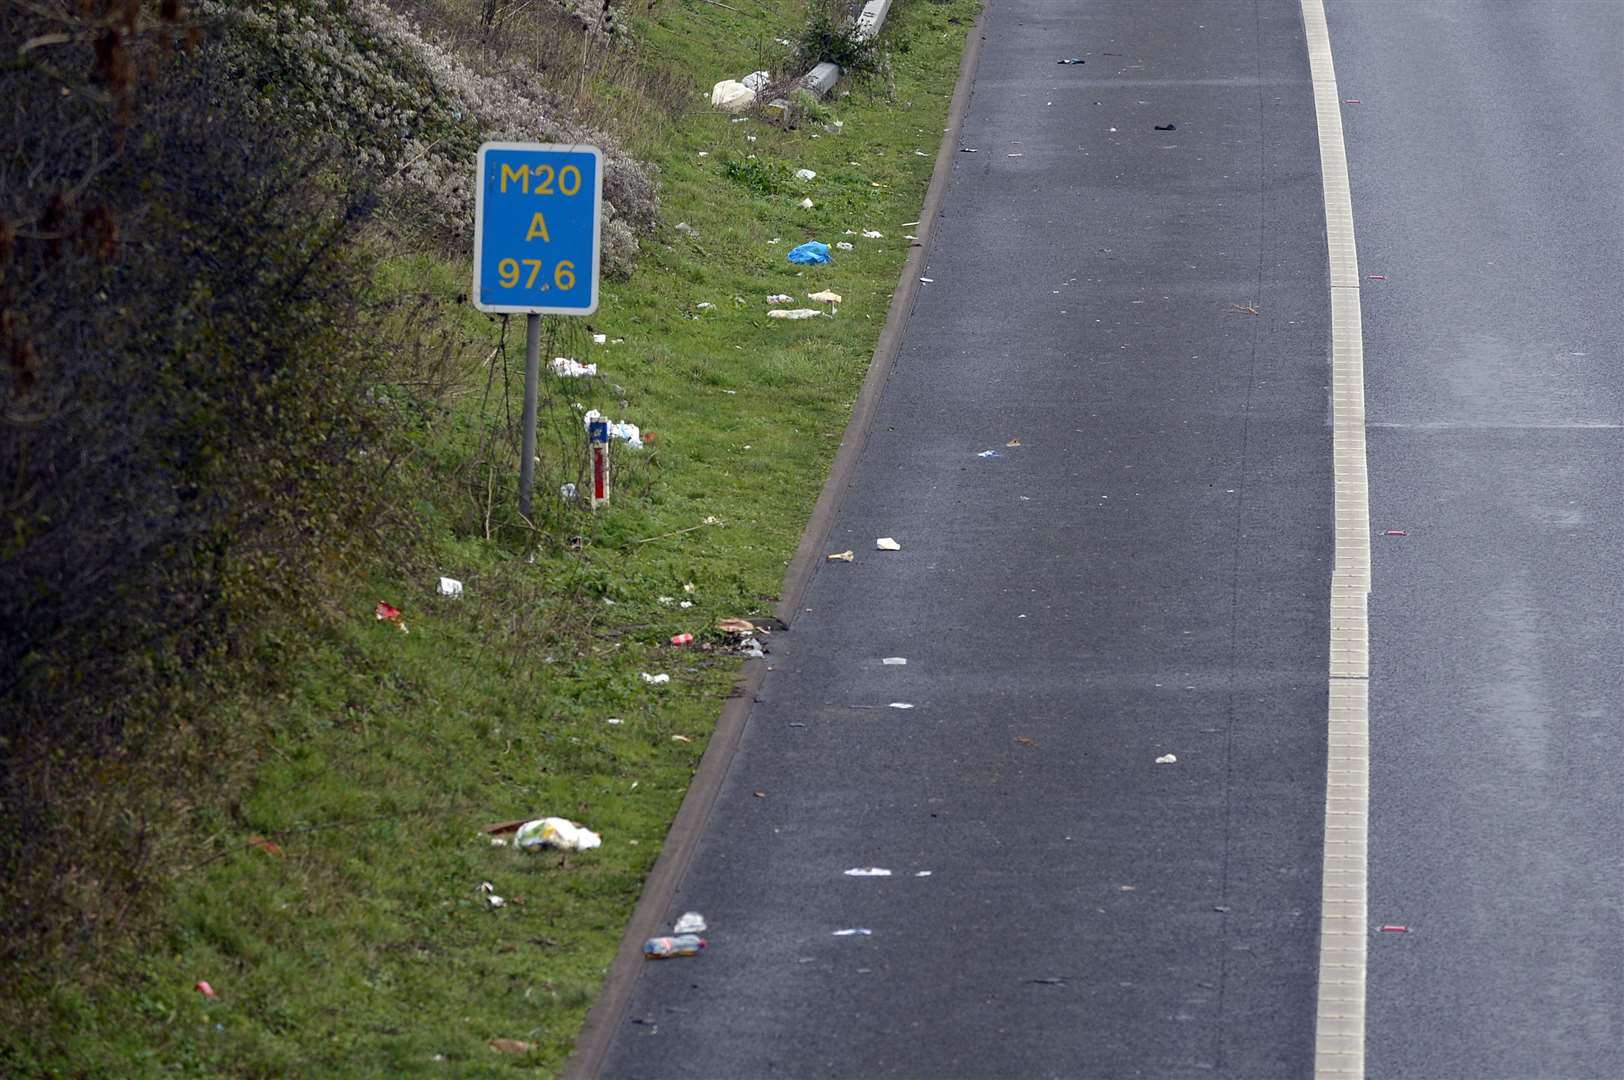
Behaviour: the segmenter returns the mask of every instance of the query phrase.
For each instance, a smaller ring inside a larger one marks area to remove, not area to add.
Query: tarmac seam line
[[[1367,944],[1368,940],[1369,686],[1368,596],[1372,585],[1363,352],[1359,281],[1349,178],[1338,91],[1323,0],[1301,0],[1317,123],[1326,227],[1330,286],[1335,555],[1331,588],[1327,734],[1328,744],[1314,1071],[1315,1080],[1363,1078],[1365,1070]]]

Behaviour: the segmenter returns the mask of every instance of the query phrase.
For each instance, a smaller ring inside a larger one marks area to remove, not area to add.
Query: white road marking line
[[[1328,242],[1331,295],[1333,458],[1335,490],[1335,562],[1331,588],[1328,747],[1319,969],[1314,1074],[1317,1080],[1364,1076],[1368,872],[1369,720],[1368,716],[1370,535],[1359,280],[1347,164],[1331,48],[1322,0],[1301,0],[1317,119]]]

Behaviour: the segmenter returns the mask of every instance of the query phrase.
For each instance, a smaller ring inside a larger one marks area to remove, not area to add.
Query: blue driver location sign
[[[602,199],[602,155],[597,147],[495,142],[483,144],[478,153],[474,254],[473,304],[483,312],[587,315],[597,310],[599,295],[600,226]]]

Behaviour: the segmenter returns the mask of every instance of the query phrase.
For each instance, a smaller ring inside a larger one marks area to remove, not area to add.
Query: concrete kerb
[[[636,906],[604,982],[561,1074],[564,1080],[592,1080],[599,1075],[617,1030],[623,1024],[637,979],[643,968],[642,942],[663,931],[668,908],[690,864],[768,670],[765,660],[750,660],[725,704],[714,732]],[[955,163],[955,149],[970,100],[983,38],[985,10],[971,27],[950,105],[947,125],[934,162],[932,176],[920,214],[919,237],[906,258],[875,352],[836,456],[785,575],[776,616],[791,627],[822,556],[837,511],[852,478],[913,309],[925,256]],[[876,33],[892,0],[870,0],[863,13],[877,6],[882,9],[873,27]]]

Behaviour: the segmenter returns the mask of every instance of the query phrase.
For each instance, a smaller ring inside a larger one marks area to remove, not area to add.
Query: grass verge
[[[866,370],[928,180],[975,0],[906,0],[891,12],[891,78],[837,97],[794,131],[698,109],[639,149],[660,165],[665,222],[630,281],[605,284],[602,309],[590,320],[549,324],[546,353],[600,364],[596,380],[546,379],[536,530],[515,520],[507,438],[521,380],[522,330],[468,312],[473,362],[447,408],[425,411],[409,468],[427,541],[334,587],[327,611],[266,649],[288,678],[274,698],[239,701],[240,723],[264,733],[265,763],[233,804],[194,811],[196,858],[174,881],[162,932],[104,956],[99,980],[14,988],[12,1000],[32,999],[31,1040],[0,1051],[7,1072],[67,1075],[480,1075],[519,1067],[554,1073],[566,1057],[738,668],[712,628],[718,618],[768,613]],[[796,15],[687,1],[663,6],[639,32],[647,48],[673,69],[693,73],[695,94],[759,66],[777,37],[794,38]],[[580,479],[582,408],[633,421],[655,436],[643,452],[618,447],[615,503],[595,514],[557,496],[559,484]],[[529,857],[492,845],[477,832],[488,821],[543,815],[569,816],[604,834],[605,846],[588,854]],[[453,309],[467,290],[467,261],[404,253],[380,268],[383,285]],[[793,323],[767,318],[767,295],[805,296],[827,288],[844,296],[834,316]],[[829,266],[788,264],[787,249],[806,239],[851,243]],[[409,634],[372,614],[379,599],[401,608]],[[465,583],[459,599],[435,594],[441,574]],[[693,632],[708,649],[666,644],[678,632]],[[526,1043],[523,1053],[492,1050],[493,1038]],[[487,881],[507,903],[494,909],[479,888]],[[646,685],[641,672],[670,674],[669,686]]]

